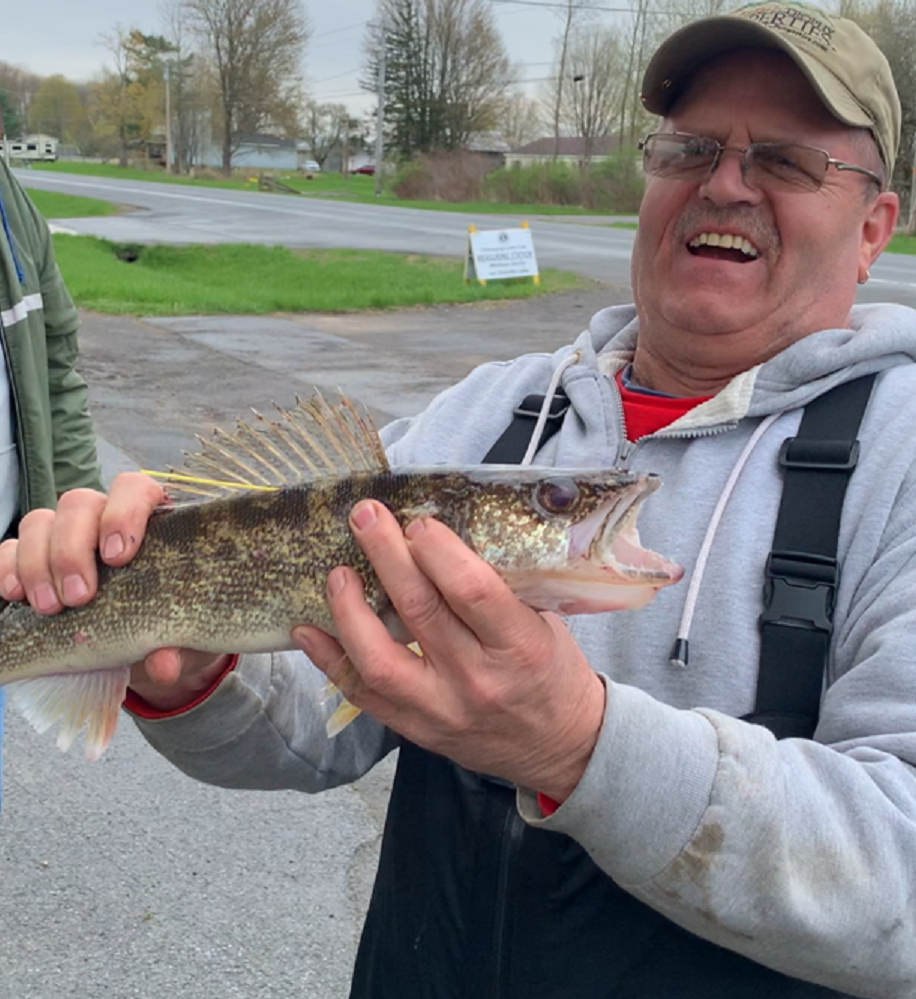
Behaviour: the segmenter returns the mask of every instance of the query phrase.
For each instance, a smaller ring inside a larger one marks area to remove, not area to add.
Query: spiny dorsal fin
[[[383,447],[373,422],[364,408],[343,396],[334,406],[317,393],[307,400],[297,398],[295,407],[288,410],[275,405],[278,417],[272,420],[252,409],[255,419],[250,423],[238,419],[234,432],[216,428],[208,439],[198,437],[202,449],[196,453],[185,453],[183,468],[170,470],[165,479],[170,496],[181,501],[210,499],[229,496],[245,490],[272,489],[322,478],[345,475],[355,471],[385,470],[388,466]]]

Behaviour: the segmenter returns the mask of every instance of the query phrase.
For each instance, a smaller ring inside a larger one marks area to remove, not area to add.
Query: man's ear
[[[880,193],[869,205],[862,227],[859,256],[858,278],[861,284],[867,279],[869,269],[893,235],[899,213],[899,200],[896,193],[884,191]]]

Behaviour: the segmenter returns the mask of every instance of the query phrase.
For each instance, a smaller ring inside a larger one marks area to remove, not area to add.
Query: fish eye
[[[580,491],[575,482],[569,479],[561,478],[556,478],[543,481],[537,485],[534,498],[537,506],[544,512],[548,514],[567,514],[573,511],[578,505],[580,498]]]

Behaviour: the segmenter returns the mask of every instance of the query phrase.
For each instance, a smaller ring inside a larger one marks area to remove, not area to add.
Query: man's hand
[[[340,641],[314,628],[297,628],[293,634],[311,658],[354,704],[417,744],[449,757],[469,769],[500,776],[561,801],[570,795],[589,761],[604,715],[605,689],[557,615],[536,612],[518,601],[494,570],[474,554],[448,528],[433,519],[413,521],[403,533],[394,517],[380,504],[370,500],[355,506],[350,524],[400,616],[423,650],[422,658],[394,640],[365,601],[359,575],[341,566],[328,575],[328,598]]]
[[[80,488],[62,494],[56,511],[45,509],[32,511],[21,520],[18,539],[0,543],[0,597],[6,600],[27,601],[38,613],[50,615],[91,601],[98,589],[97,557],[112,567],[128,563],[138,551],[151,513],[165,500],[161,486],[151,478],[140,473],[123,473],[114,479],[108,494]],[[159,649],[132,667],[131,687],[153,707],[170,711],[191,702],[214,681],[225,667],[227,657],[189,650]]]

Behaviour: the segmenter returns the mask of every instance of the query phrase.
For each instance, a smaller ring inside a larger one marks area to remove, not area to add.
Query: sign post
[[[465,264],[465,282],[475,281],[484,286],[488,281],[522,277],[531,277],[537,286],[541,283],[530,229],[526,221],[517,229],[478,231],[475,225],[469,225],[467,253]]]

